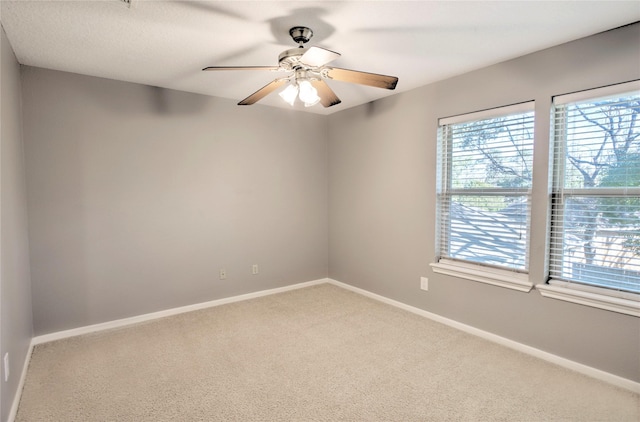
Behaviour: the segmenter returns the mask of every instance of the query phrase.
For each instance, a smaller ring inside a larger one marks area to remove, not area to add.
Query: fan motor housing
[[[290,35],[295,42],[301,44],[307,43],[311,38],[313,36],[313,32],[310,28],[302,26],[295,26],[290,29],[289,32]]]
[[[293,48],[295,49],[290,49],[283,52],[279,55],[279,63],[280,67],[286,70],[296,70],[294,69],[304,66],[300,63],[300,59],[305,52],[306,52],[306,48]]]

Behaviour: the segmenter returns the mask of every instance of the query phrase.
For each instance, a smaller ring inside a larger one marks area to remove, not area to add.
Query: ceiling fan
[[[351,70],[327,66],[328,63],[340,57],[339,53],[323,48],[315,46],[305,49],[304,44],[308,42],[313,35],[312,31],[309,27],[297,26],[290,29],[289,34],[295,42],[299,44],[298,48],[289,49],[279,54],[278,66],[213,66],[204,68],[203,71],[235,70],[262,70],[284,72],[289,73],[285,77],[277,78],[238,103],[238,105],[250,105],[255,103],[282,86],[289,85],[279,94],[285,101],[293,106],[298,98],[307,107],[320,103],[325,107],[331,107],[342,102],[324,80],[330,79],[392,90],[396,87],[398,81],[397,77]]]

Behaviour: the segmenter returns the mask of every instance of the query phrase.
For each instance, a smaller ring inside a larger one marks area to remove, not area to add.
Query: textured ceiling
[[[394,91],[336,81],[327,82],[343,102],[326,110],[320,104],[303,110],[325,115],[492,64],[640,20],[640,1],[393,1],[167,1],[133,0],[130,7],[120,0],[91,1],[21,0],[17,1],[1,0],[0,19],[20,63],[35,66],[233,99],[239,101],[275,78],[269,71],[201,72],[205,66],[276,66],[279,53],[295,46],[288,34],[289,27],[302,25],[311,27],[315,34],[309,44],[321,46],[343,54],[331,66],[397,76],[400,81]],[[289,108],[274,92],[257,104]]]

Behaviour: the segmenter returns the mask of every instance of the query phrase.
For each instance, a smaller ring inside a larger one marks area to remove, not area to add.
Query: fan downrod
[[[303,47],[303,44],[307,43],[311,38],[313,36],[313,32],[310,28],[302,26],[296,26],[289,29],[289,33],[293,40],[301,46],[299,47]]]

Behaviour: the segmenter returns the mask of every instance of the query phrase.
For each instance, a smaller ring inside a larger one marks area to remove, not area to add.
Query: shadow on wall
[[[365,109],[365,114],[368,118],[377,116],[388,111],[392,109],[396,106],[398,99],[396,95],[391,95],[391,96],[369,102],[364,105]]]
[[[119,94],[103,95],[103,89],[109,89],[107,84],[99,89],[92,88],[86,90],[85,94],[101,107],[115,114],[124,114],[139,113],[143,110],[155,115],[195,115],[201,113],[213,101],[224,101],[215,97],[163,88],[162,87],[132,84],[132,88],[124,93],[121,89],[112,91]],[[144,91],[141,96],[140,90]]]
[[[157,87],[148,87],[150,94],[151,109],[157,114],[167,115],[186,114],[198,114],[205,106],[206,102],[214,97],[207,97],[203,95],[188,93]]]

